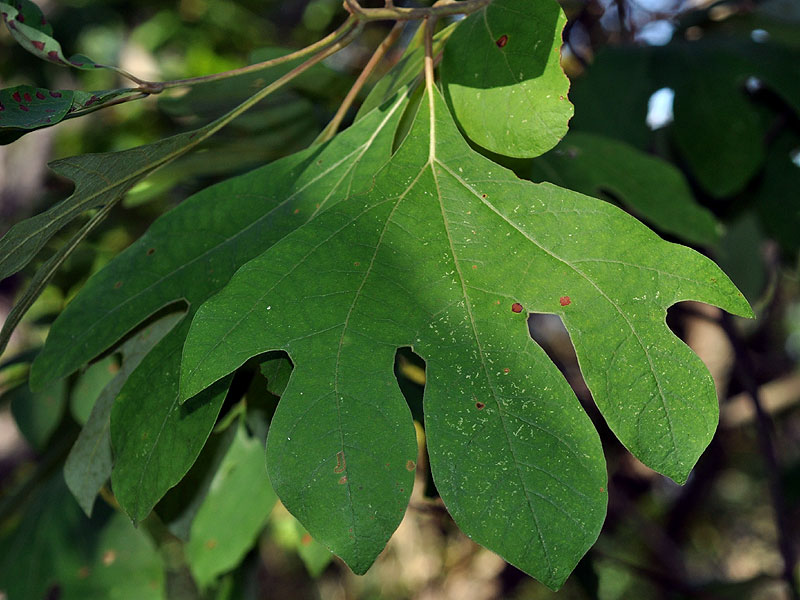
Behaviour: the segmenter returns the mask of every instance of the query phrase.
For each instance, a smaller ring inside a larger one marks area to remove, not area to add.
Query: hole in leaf
[[[412,413],[413,419],[424,425],[423,404],[424,385],[426,380],[425,361],[409,347],[401,347],[396,351],[394,373],[401,391]]]
[[[528,323],[529,331],[533,340],[541,347],[550,359],[562,373],[579,399],[583,401],[588,401],[592,398],[580,371],[575,350],[568,333],[559,315],[534,313],[529,316]]]

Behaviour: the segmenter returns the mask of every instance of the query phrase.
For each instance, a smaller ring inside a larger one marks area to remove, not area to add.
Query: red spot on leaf
[[[45,99],[45,96],[42,92],[38,91],[35,94],[38,99],[43,100]]]
[[[16,20],[21,23],[24,23],[25,21],[24,15],[20,13],[16,16]]]
[[[78,569],[77,575],[79,579],[86,579],[90,574],[90,570],[88,566],[83,566]]]
[[[510,373],[510,369],[508,368],[504,368],[503,370],[504,374],[508,374]]]
[[[310,534],[306,533],[302,536],[301,540],[301,544],[304,546],[308,546],[312,542],[312,538]]]
[[[71,64],[77,67],[81,67],[84,66],[84,63],[76,61],[70,61]]]
[[[347,483],[347,475],[343,476],[338,480],[338,484],[343,485]]]
[[[299,208],[293,211],[293,214],[299,214],[300,210]]]
[[[506,35],[502,35],[501,37],[497,39],[496,44],[499,48],[502,48],[506,46],[508,42],[508,36]]]
[[[406,469],[409,471],[414,471],[416,467],[416,465],[414,461],[410,460],[408,460],[406,464]]]
[[[29,108],[26,106],[22,104],[19,105],[20,110],[24,111],[25,112],[29,112]]]
[[[26,102],[31,102],[32,98],[30,94],[31,93],[24,93],[24,95],[23,96]]]
[[[357,261],[352,264],[357,267],[360,266],[360,262]]]
[[[571,300],[569,296],[561,296],[559,300],[561,306],[567,306],[571,304]]]
[[[512,312],[516,313],[520,313],[523,311],[523,307],[520,303],[516,302],[514,303],[513,303],[511,308]]]
[[[346,462],[343,450],[336,453],[337,464],[333,472],[338,474],[343,472],[346,467]]]
[[[21,102],[21,96],[19,92],[17,91],[12,94],[12,98],[17,102]]]
[[[4,111],[5,109],[4,105],[0,102],[0,112]]]
[[[604,487],[600,487],[600,492],[603,493],[605,492],[605,488]]]
[[[486,405],[482,402],[479,401],[475,403],[475,405],[478,410],[482,410],[485,406]]]
[[[122,287],[123,283],[122,281],[119,281],[114,284],[114,289],[118,289]]]
[[[32,45],[38,50],[40,51],[44,50],[45,45],[43,42],[39,41],[32,41]]]
[[[205,544],[206,549],[211,549],[215,548],[218,544],[217,540],[216,540],[212,538],[208,540]]]
[[[57,51],[53,50],[54,51],[49,51],[47,55],[50,60],[57,62],[61,62],[61,60],[59,56]]]
[[[62,97],[62,94],[59,92],[51,91],[49,92],[51,97],[58,98]]]
[[[478,266],[476,265],[472,265],[472,269],[477,270]]]

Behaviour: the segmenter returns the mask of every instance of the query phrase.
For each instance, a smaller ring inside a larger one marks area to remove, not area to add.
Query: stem
[[[721,324],[733,347],[736,357],[736,372],[742,385],[750,395],[755,410],[757,433],[766,472],[769,490],[772,501],[779,548],[784,563],[783,578],[789,589],[789,597],[795,600],[800,600],[800,585],[795,573],[797,559],[794,548],[794,540],[789,521],[781,479],[779,464],[773,438],[773,422],[763,407],[759,387],[755,378],[755,367],[729,315],[723,314]]]
[[[470,14],[490,4],[492,0],[443,0],[428,8],[413,8],[397,7],[387,2],[384,8],[363,8],[357,0],[344,0],[344,7],[361,22],[365,22],[381,20],[395,20],[399,21],[418,20],[463,14]]]
[[[244,74],[261,71],[288,62],[296,60],[333,45],[340,41],[360,25],[359,19],[351,15],[340,27],[324,38],[306,47],[286,55],[251,65],[219,73],[191,78],[180,79],[163,82],[154,82],[142,80],[120,69],[116,69],[120,74],[139,85],[138,90],[146,94],[157,94],[167,89],[188,86],[220,80]]]
[[[332,138],[338,130],[345,116],[375,68],[383,58],[391,47],[396,43],[406,24],[399,20],[393,27],[390,32],[377,48],[344,99],[342,103],[334,116],[315,141],[314,144],[323,143]]]

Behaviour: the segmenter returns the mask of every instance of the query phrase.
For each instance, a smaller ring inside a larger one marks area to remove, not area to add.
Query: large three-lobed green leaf
[[[318,212],[336,204],[354,190],[365,190],[371,185],[372,175],[389,157],[396,125],[407,101],[401,96],[382,110],[376,110],[350,130],[323,147],[312,148],[202,191],[154,223],[147,233],[89,281],[54,323],[46,344],[31,368],[31,386],[37,389],[72,372],[107,349],[152,314],[177,302],[186,302],[191,316],[204,300],[221,288],[240,265],[256,256]],[[114,452],[113,488],[116,498],[134,520],[143,519],[166,491],[181,479],[197,457],[214,424],[227,387],[223,384],[193,405],[180,406],[177,401],[181,350],[189,323],[188,318],[163,338],[127,379],[111,410],[111,440]]]
[[[369,567],[402,517],[409,497],[416,452],[410,414],[391,371],[397,347],[410,345],[428,362],[424,409],[430,461],[437,489],[462,531],[553,588],[560,586],[599,533],[605,510],[605,468],[598,436],[561,375],[527,333],[527,312],[560,314],[571,335],[587,382],[602,413],[621,441],[645,463],[682,483],[711,437],[717,424],[716,396],[711,378],[697,356],[667,329],[665,309],[678,300],[694,299],[715,304],[737,314],[752,314],[742,295],[712,262],[687,248],[664,242],[639,222],[612,205],[547,184],[529,183],[472,151],[462,139],[438,91],[431,87],[406,140],[365,195],[354,195],[303,226],[240,269],[223,290],[196,313],[182,354],[181,397],[187,400],[259,353],[279,349],[288,351],[296,367],[272,422],[267,445],[269,474],[278,496],[309,530],[360,573]]]

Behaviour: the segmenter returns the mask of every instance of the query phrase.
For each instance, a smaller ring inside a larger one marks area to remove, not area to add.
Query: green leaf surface
[[[57,597],[66,600],[97,598],[113,600],[160,600],[164,598],[164,566],[158,553],[144,532],[135,529],[123,514],[110,514],[107,509],[90,521],[84,518],[58,473],[43,484],[30,499],[20,522],[0,543],[0,589],[10,599],[39,599]]]
[[[93,277],[53,324],[46,345],[32,366],[31,383],[35,387],[65,376],[110,347],[119,338],[156,311],[179,300],[187,301],[190,313],[225,284],[237,267],[254,257],[315,214],[345,197],[354,186],[370,186],[370,175],[389,157],[394,129],[405,102],[401,97],[384,111],[377,111],[360,125],[325,146],[300,153],[200,192],[157,221],[145,235]],[[111,434],[116,462],[113,477],[115,496],[133,519],[143,519],[152,507],[190,468],[212,428],[224,394],[220,390],[207,399],[200,412],[192,406],[180,407],[176,404],[181,346],[189,320],[160,343],[127,381],[112,411]],[[65,343],[72,351],[62,352]]]
[[[115,356],[108,356],[88,366],[81,374],[74,384],[70,393],[70,408],[72,416],[81,426],[85,425],[98,398],[108,384],[113,380],[118,369],[118,365]]]
[[[66,116],[72,106],[74,93],[70,90],[60,90],[56,91],[27,85],[19,85],[13,87],[0,90],[0,134],[4,134],[7,129],[16,130],[30,130],[50,125],[58,122]]]
[[[601,198],[609,194],[631,212],[656,228],[696,244],[712,245],[719,240],[721,228],[712,213],[697,203],[682,173],[669,163],[644,153],[623,142],[601,136],[580,132],[570,132],[555,149],[533,161],[530,179],[536,182],[547,181],[586,194]]]
[[[39,392],[31,392],[26,384],[22,384],[7,394],[11,397],[11,411],[17,426],[27,441],[38,451],[46,449],[48,441],[60,422],[67,402],[66,382],[61,381],[50,384]]]
[[[83,55],[77,54],[72,56],[68,59],[63,53],[60,43],[52,37],[53,32],[52,27],[46,20],[38,6],[29,0],[14,0],[13,4],[0,2],[0,14],[13,38],[27,51],[44,60],[61,66],[72,67],[84,70],[93,70],[99,68],[115,68],[100,64]]]
[[[156,343],[168,332],[184,314],[177,313],[163,317],[135,334],[120,345],[118,351],[122,356],[121,365],[111,381],[102,390],[94,402],[87,420],[69,454],[64,465],[64,477],[68,487],[87,516],[91,517],[94,500],[99,490],[112,475],[112,459],[110,435],[110,417],[113,404],[126,380]]]
[[[429,454],[438,491],[462,531],[551,587],[558,588],[598,534],[605,512],[605,471],[599,439],[563,377],[527,333],[526,312],[558,313],[572,336],[585,378],[604,417],[621,440],[644,462],[682,483],[715,430],[718,408],[712,379],[698,358],[669,331],[664,320],[667,306],[687,298],[714,303],[738,314],[751,315],[747,302],[714,263],[689,249],[663,241],[623,211],[607,203],[549,185],[526,182],[470,150],[460,136],[438,93],[429,90],[410,134],[369,190],[322,214],[240,269],[221,293],[205,303],[196,314],[183,353],[181,396],[187,399],[261,352],[283,348],[296,366],[273,419],[268,438],[268,468],[273,486],[286,507],[318,538],[359,573],[368,568],[403,516],[410,488],[416,447],[410,415],[392,372],[396,348],[409,345],[427,361],[425,416]]]
[[[290,378],[293,367],[290,361],[283,357],[279,356],[277,357],[272,357],[260,364],[260,371],[267,381],[266,387],[269,392],[279,397],[283,395]]]
[[[461,129],[477,144],[495,153],[516,157],[535,157],[553,148],[567,131],[567,124],[573,113],[573,107],[567,99],[569,81],[560,66],[561,33],[566,22],[566,18],[558,3],[552,0],[543,0],[533,3],[528,0],[496,0],[486,7],[467,17],[457,28],[447,43],[441,65],[443,88],[448,102]]]
[[[186,547],[187,560],[197,583],[204,588],[213,582],[218,576],[235,567],[254,544],[276,502],[277,498],[270,485],[266,472],[262,441],[248,435],[240,423],[235,437],[212,482],[209,490],[193,522],[189,541]]]
[[[146,234],[93,277],[53,324],[46,344],[32,366],[31,385],[36,388],[73,372],[108,348],[126,333],[158,309],[184,299],[192,312],[203,301],[222,287],[241,264],[256,256],[318,212],[336,204],[354,189],[371,186],[371,175],[389,158],[394,129],[405,102],[400,98],[385,110],[380,110],[324,147],[307,150],[201,191],[155,222]],[[62,352],[66,344],[71,352]]]
[[[223,379],[197,396],[192,405],[180,405],[178,401],[178,373],[180,366],[180,354],[189,323],[186,319],[159,342],[127,379],[112,408],[110,431],[114,462],[111,480],[115,498],[134,522],[143,520],[167,491],[181,480],[196,460],[213,428],[230,384],[230,378]]]

